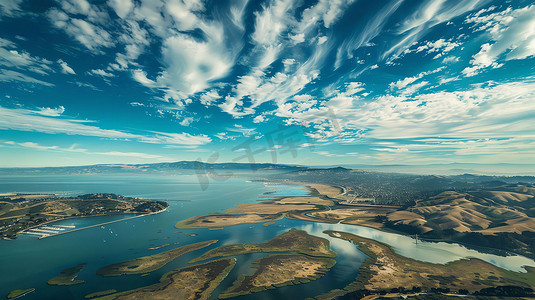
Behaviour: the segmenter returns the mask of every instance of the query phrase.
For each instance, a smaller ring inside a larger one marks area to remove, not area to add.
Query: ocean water
[[[211,182],[206,190],[201,189],[196,176],[143,176],[79,175],[81,176],[0,177],[0,193],[52,193],[67,195],[102,192],[154,199],[167,200],[171,206],[163,213],[131,219],[44,239],[40,239],[24,234],[13,241],[0,241],[0,297],[15,289],[37,288],[35,292],[28,295],[22,299],[81,299],[89,293],[111,289],[122,291],[156,283],[163,274],[171,270],[188,265],[188,261],[210,249],[224,244],[264,242],[292,228],[305,230],[311,234],[327,238],[331,243],[332,249],[338,253],[337,263],[324,277],[307,284],[291,286],[240,297],[238,299],[300,299],[324,293],[334,288],[342,288],[353,280],[366,256],[351,243],[330,237],[322,232],[327,229],[345,231],[384,242],[390,245],[400,254],[424,261],[443,263],[465,257],[477,257],[510,270],[522,271],[522,265],[535,266],[534,261],[521,256],[501,256],[483,253],[469,249],[457,244],[424,242],[417,244],[409,237],[364,227],[339,224],[326,224],[284,219],[266,227],[261,224],[247,224],[228,227],[220,230],[197,229],[181,230],[174,228],[175,222],[194,216],[217,212],[241,203],[253,203],[271,197],[290,195],[307,195],[309,191],[304,187],[292,185],[271,185],[239,178],[232,178],[222,182]],[[160,252],[179,246],[213,239],[219,240],[216,244],[190,253],[177,259],[147,276],[132,275],[115,277],[102,277],[95,274],[98,269],[106,265]],[[216,299],[218,293],[229,287],[239,274],[251,274],[253,261],[268,254],[238,255],[238,264],[218,288],[211,298]],[[49,286],[45,283],[64,269],[81,263],[88,263],[76,278],[87,283],[73,286]],[[64,220],[52,224],[82,227],[125,218],[129,216],[103,216]],[[179,244],[154,250],[148,248],[175,242]]]

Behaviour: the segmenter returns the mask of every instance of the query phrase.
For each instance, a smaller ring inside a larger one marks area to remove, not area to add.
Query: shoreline
[[[118,222],[124,220],[136,218],[149,215],[157,214],[166,211],[168,207],[167,207],[162,210],[154,212],[147,214],[133,212],[127,213],[119,213],[103,214],[84,216],[71,216],[59,219],[52,220],[44,222],[38,225],[32,226],[18,232],[16,234],[15,238],[2,237],[2,240],[11,241],[17,240],[18,236],[28,230],[40,227],[44,225],[56,222],[73,219],[78,219],[95,217],[110,216],[118,216],[123,215],[134,214],[135,216],[103,223],[86,227],[71,230],[57,233],[58,234],[52,234],[44,237],[40,237],[37,239],[42,239],[48,237],[54,236],[84,229],[90,228],[95,226],[104,225],[110,223]]]
[[[302,217],[300,212],[293,212],[295,213],[284,214],[283,218],[294,220],[331,224],[339,223],[347,225],[361,226],[364,227],[378,230],[382,232],[398,234],[404,236],[413,238],[414,235],[401,231],[386,227],[381,227],[365,224],[355,224],[345,223],[344,219],[338,220],[325,219],[318,217],[310,216],[306,215],[306,219]],[[526,257],[535,261],[535,256],[531,256],[501,249],[496,248],[472,245],[464,242],[457,241],[450,239],[441,239],[423,238],[419,236],[418,239],[425,242],[434,243],[438,243],[442,242],[450,244],[457,244],[466,248],[489,254],[494,254],[505,257],[514,256]],[[314,183],[290,181],[285,182],[281,181],[276,181],[264,180],[264,182],[270,182],[292,184],[301,186],[311,191],[315,192],[319,196],[324,196],[330,199],[341,201],[341,199],[334,198],[321,193],[313,187]],[[347,206],[348,208],[357,207],[395,207],[397,206],[365,204],[355,204],[351,205],[334,203],[337,205]],[[342,186],[336,186],[324,184],[318,184],[339,189],[341,191],[348,190]],[[291,197],[293,196],[282,196],[281,198],[268,200],[271,204],[276,200],[280,200]],[[296,196],[299,197],[311,197],[315,195],[302,196]],[[338,195],[344,195],[342,193]]]
[[[42,239],[60,235],[74,232],[82,230],[100,226],[118,222],[133,219],[151,215],[153,215],[166,211],[168,207],[165,208],[165,209],[155,212],[147,214],[136,213],[118,214],[108,214],[89,216],[82,216],[85,217],[90,217],[107,216],[120,215],[137,214],[134,216],[121,219],[105,222],[84,227],[66,231],[60,232],[56,234],[47,235],[47,236],[40,237],[37,239]],[[67,218],[53,221],[49,222],[48,223],[70,219],[75,219],[78,217],[70,217],[72,218]],[[35,226],[37,227],[41,226],[40,224],[39,226]]]
[[[14,297],[9,297],[9,295],[5,297],[8,299],[17,299],[25,296],[35,291],[36,290],[35,288],[31,288],[29,289],[23,293]]]
[[[339,196],[344,191],[344,187],[324,184],[316,184],[307,182],[285,181],[264,179],[257,181],[270,184],[289,184],[303,187],[308,191],[307,195],[296,196],[294,195],[284,195],[263,200],[262,203],[277,204],[277,202],[287,198],[298,197],[308,198],[311,197],[325,197],[334,200],[335,204],[332,207],[341,206],[349,208],[354,208],[363,207],[370,208],[377,207],[381,208],[391,206],[369,204],[355,205],[348,205],[336,203],[344,200],[323,194],[313,186],[318,185],[339,190]],[[285,212],[274,221],[284,218],[291,220],[297,220],[317,223],[334,224],[339,223],[347,225],[360,226],[377,230],[386,233],[392,233],[411,238],[415,238],[411,234],[383,226],[376,226],[364,223],[358,224],[345,223],[343,218],[339,220],[331,219],[325,219],[318,217],[308,216],[309,211]],[[504,257],[515,256],[528,258],[535,261],[535,257],[533,257],[510,251],[488,247],[477,246],[464,243],[449,239],[438,239],[422,238],[418,237],[421,241],[432,243],[439,243],[456,244],[469,249],[489,254],[493,254]],[[206,215],[196,216],[183,220],[177,222],[181,222],[195,218],[201,218],[213,215],[211,213]],[[316,212],[326,212],[330,210],[331,206],[322,205],[324,208]],[[204,227],[200,226],[194,228],[198,229],[202,228],[211,229],[211,227]],[[226,226],[217,226],[220,227],[228,227],[239,224],[233,224]],[[239,223],[242,224],[253,224],[251,223]],[[191,228],[182,228],[185,229],[193,229]]]

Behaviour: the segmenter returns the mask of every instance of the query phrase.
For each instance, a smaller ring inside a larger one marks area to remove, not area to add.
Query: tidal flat
[[[316,257],[337,257],[336,253],[330,249],[328,240],[308,234],[306,231],[298,230],[293,228],[288,231],[264,243],[250,244],[236,244],[226,245],[210,250],[199,257],[198,257],[189,262],[194,263],[216,257],[224,257],[252,253],[292,252],[303,254]]]
[[[82,263],[73,267],[65,269],[61,271],[60,275],[54,277],[49,280],[48,280],[47,284],[52,285],[72,285],[81,284],[85,282],[86,281],[80,280],[75,280],[79,273],[83,268],[86,264],[87,263]]]
[[[98,270],[97,274],[105,277],[127,275],[148,273],[156,270],[173,260],[185,254],[208,246],[218,241],[216,240],[209,240],[211,241],[200,242],[176,248],[171,250],[148,256],[140,257],[135,259],[106,266]]]
[[[184,267],[167,273],[162,276],[159,283],[133,290],[118,293],[95,299],[108,300],[116,300],[140,299],[155,300],[178,299],[191,300],[195,299],[202,300],[208,299],[212,293],[233,268],[236,260],[229,258],[212,261],[202,264]]]
[[[219,298],[227,298],[254,293],[285,286],[306,283],[317,279],[321,277],[335,265],[336,261],[330,258],[318,257],[312,257],[300,254],[274,254],[257,260],[253,264],[257,268],[252,276],[242,275],[237,279],[231,287],[219,295]]]

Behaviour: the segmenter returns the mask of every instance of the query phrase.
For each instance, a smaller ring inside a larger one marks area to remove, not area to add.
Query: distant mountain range
[[[456,175],[469,173],[472,174],[495,175],[526,175],[535,176],[535,164],[510,164],[506,163],[494,164],[464,163],[451,163],[447,164],[437,164],[415,165],[392,164],[388,165],[379,165],[351,164],[343,165],[343,167],[354,169],[358,169],[370,171],[393,172],[404,173],[436,175]],[[328,168],[337,166],[314,166],[319,167]]]
[[[0,168],[0,175],[13,175],[62,174],[66,175],[85,174],[113,174],[146,173],[158,173],[189,174],[204,173],[214,171],[232,170],[241,173],[253,173],[259,171],[270,171],[274,172],[303,170],[308,168],[302,166],[265,163],[252,164],[246,163],[207,163],[195,161],[178,161],[180,162],[141,164],[103,164],[84,166],[50,167],[32,168]]]
[[[410,165],[362,165],[326,166],[311,166],[265,163],[250,164],[246,163],[207,163],[195,161],[181,161],[177,162],[140,164],[102,164],[82,166],[24,168],[0,168],[0,175],[65,174],[124,174],[139,173],[162,173],[193,174],[214,171],[231,170],[240,174],[245,173],[254,173],[258,171],[273,172],[310,171],[308,172],[331,170],[335,171],[354,170],[361,170],[371,172],[406,173],[421,175],[455,175],[472,174],[496,176],[504,175],[509,176],[525,175],[529,177],[535,176],[535,165],[503,164],[492,165],[478,164],[456,164]]]

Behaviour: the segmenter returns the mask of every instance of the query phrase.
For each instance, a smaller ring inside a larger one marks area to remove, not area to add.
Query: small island
[[[9,293],[6,297],[8,299],[16,299],[24,296],[30,293],[35,291],[35,288],[29,288],[31,289],[19,290],[14,290]]]
[[[79,273],[83,268],[86,264],[87,263],[82,263],[73,267],[62,270],[60,275],[59,275],[48,280],[47,284],[52,285],[72,285],[81,284],[85,282],[86,281],[80,280],[75,280]]]
[[[19,195],[19,194],[0,197],[0,237],[7,239],[14,239],[21,233],[33,228],[52,222],[70,218],[120,214],[148,214],[160,212],[166,209],[169,205],[165,202],[129,197],[114,194],[100,193],[95,194],[88,194],[75,197],[59,197],[55,195]],[[44,237],[52,235],[55,231],[48,228],[28,231],[28,233]]]
[[[307,283],[323,276],[337,262],[333,259],[320,257],[312,257],[300,254],[275,254],[260,259],[253,263],[257,268],[252,276],[241,275],[229,289],[219,295],[219,298],[227,298],[244,295],[289,285]]]
[[[294,253],[275,254],[259,259],[254,264],[258,267],[252,276],[241,275],[228,290],[219,295],[220,298],[226,298],[253,293],[277,287],[305,283],[315,280],[323,276],[336,262],[333,258],[338,255],[331,250],[329,240],[311,235],[304,231],[292,229],[264,243],[248,244],[237,244],[225,245],[208,251],[199,257],[189,262],[194,263],[213,258],[255,253],[292,252]]]
[[[164,252],[148,256],[141,257],[131,260],[106,266],[98,270],[97,274],[105,277],[127,275],[148,273],[157,270],[166,264],[182,255],[208,246],[218,241],[216,240],[211,240],[209,241],[201,242],[180,247]]]
[[[180,229],[219,228],[242,224],[259,223],[263,223],[278,220],[288,215],[295,213],[306,213],[314,211],[321,210],[323,206],[318,204],[321,199],[317,198],[299,197],[292,197],[289,203],[284,199],[277,201],[269,201],[261,203],[247,204],[240,204],[234,208],[226,209],[224,214],[213,214],[193,217],[176,223],[175,227]]]
[[[292,252],[318,257],[335,257],[338,255],[329,248],[329,241],[323,238],[310,235],[305,231],[292,228],[288,231],[264,243],[250,244],[236,244],[226,245],[210,250],[199,257],[192,260],[191,263],[193,263],[217,257],[224,257],[252,253]]]
[[[114,294],[112,293],[117,293],[117,290],[113,289],[111,289],[109,290],[101,291],[92,293],[84,296],[85,299],[91,299],[104,296],[107,295]]]
[[[233,268],[235,264],[235,259],[227,258],[212,261],[202,264],[184,267],[179,269],[168,272],[161,277],[160,282],[149,286],[105,296],[97,299],[105,300],[122,299],[177,299],[178,294],[180,299],[194,299],[205,300],[209,298],[212,293]]]
[[[269,215],[257,214],[210,214],[212,215],[198,216],[183,220],[176,223],[175,227],[179,229],[199,229],[203,228],[216,229],[220,229],[224,227],[242,224],[257,223],[261,223],[265,222],[274,221],[282,218],[282,214]]]

